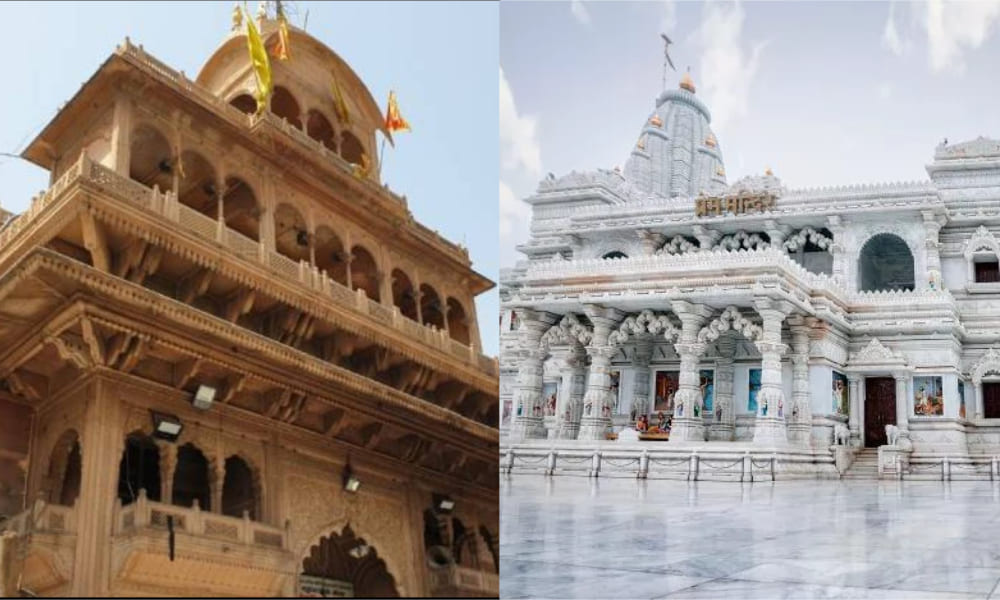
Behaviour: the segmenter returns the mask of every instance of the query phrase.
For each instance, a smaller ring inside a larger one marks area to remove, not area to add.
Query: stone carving
[[[786,251],[794,252],[809,242],[824,250],[831,250],[833,243],[832,239],[817,231],[810,227],[807,227],[800,230],[795,234],[786,239],[782,245]]]
[[[659,249],[654,253],[657,255],[671,255],[680,254],[697,251],[699,246],[691,242],[682,235],[676,235],[668,241]]]
[[[761,235],[757,233],[748,233],[745,231],[741,230],[735,233],[722,237],[714,248],[716,249],[733,250],[745,249],[754,250],[766,249],[770,247],[769,243],[765,241]]]
[[[848,445],[850,437],[850,431],[844,424],[837,424],[834,428],[834,437],[835,445]]]
[[[564,316],[557,325],[552,326],[542,337],[539,346],[542,350],[547,350],[551,345],[568,344],[577,342],[586,346],[590,341],[593,336],[593,330],[580,322],[577,316],[571,313]]]
[[[1000,350],[996,347],[991,347],[974,366],[971,373],[971,377],[974,384],[978,386],[981,382],[983,377],[989,373],[996,373],[1000,374]]]
[[[739,179],[732,184],[727,191],[727,194],[737,194],[743,192],[771,192],[779,196],[783,195],[785,191],[780,179],[772,174],[766,175],[749,175]]]
[[[995,237],[985,226],[981,225],[972,235],[967,242],[964,251],[964,257],[970,261],[974,253],[980,250],[988,250],[992,252],[1000,258],[1000,244]]]
[[[895,425],[891,424],[886,424],[885,428],[887,440],[887,444],[892,446],[896,446],[898,441],[900,432],[899,428]]]
[[[714,341],[724,332],[731,329],[740,333],[749,340],[754,341],[761,339],[763,332],[762,328],[744,317],[736,306],[729,306],[714,320],[698,332],[698,341],[703,343]]]
[[[658,315],[647,309],[636,315],[631,315],[622,322],[618,329],[609,334],[608,341],[610,345],[618,345],[627,342],[632,335],[647,333],[655,335],[662,333],[667,341],[673,341],[680,335],[679,331],[666,315]]]
[[[981,136],[976,139],[966,142],[950,145],[943,143],[937,146],[935,150],[935,160],[978,157],[985,157],[1000,156],[1000,141]]]

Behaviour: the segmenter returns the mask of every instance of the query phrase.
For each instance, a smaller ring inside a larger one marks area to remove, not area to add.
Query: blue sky
[[[984,2],[758,2],[705,4],[690,2],[502,2],[500,10],[501,265],[508,266],[523,258],[512,247],[525,239],[530,212],[520,199],[530,195],[545,172],[562,173],[623,165],[662,87],[662,31],[672,37],[671,55],[678,71],[668,75],[667,86],[675,87],[683,70],[690,65],[698,96],[707,103],[725,161],[728,182],[749,174],[761,174],[768,166],[790,188],[926,179],[925,165],[931,161],[935,146],[945,137],[952,143],[980,136],[1000,138],[1000,1]]]
[[[359,74],[383,109],[389,89],[396,89],[403,115],[412,124],[413,132],[398,135],[395,150],[387,149],[381,176],[394,191],[406,195],[414,217],[454,241],[467,243],[475,269],[496,281],[498,265],[496,182],[498,178],[497,90],[492,70],[498,61],[498,6],[494,3],[328,3],[298,2],[293,24],[300,26],[308,9],[307,31],[331,47]],[[127,36],[158,58],[192,78],[230,29],[233,2],[2,3],[6,52],[0,108],[0,151],[19,153]],[[18,212],[24,210],[33,194],[47,187],[48,173],[23,161],[0,157],[0,206]],[[498,297],[496,289],[479,297],[477,307],[485,353],[498,353]],[[258,2],[248,3],[254,13]]]

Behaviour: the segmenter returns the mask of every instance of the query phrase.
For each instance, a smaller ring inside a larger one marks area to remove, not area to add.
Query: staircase
[[[856,454],[853,462],[849,468],[841,475],[841,479],[878,479],[878,448],[863,448]]]

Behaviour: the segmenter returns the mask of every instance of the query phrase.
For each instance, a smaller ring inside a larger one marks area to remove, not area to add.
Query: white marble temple
[[[745,484],[651,480],[549,478],[521,475],[501,481],[500,573],[502,598],[1000,598],[1000,482],[834,481],[794,481]]]

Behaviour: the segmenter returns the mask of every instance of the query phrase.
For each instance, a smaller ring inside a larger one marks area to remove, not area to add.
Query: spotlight
[[[193,406],[202,410],[207,410],[212,407],[217,390],[212,387],[200,384],[193,399]]]
[[[353,474],[349,461],[343,470],[343,486],[346,492],[356,493],[360,487],[361,481]]]
[[[181,421],[174,415],[159,412],[150,410],[154,426],[154,436],[172,442],[177,440],[183,428]]]
[[[366,544],[362,543],[348,551],[349,555],[357,559],[363,558],[371,551],[371,547]]]
[[[433,501],[435,509],[438,512],[447,514],[452,512],[455,506],[455,502],[450,496],[443,494],[435,494],[433,496]]]

